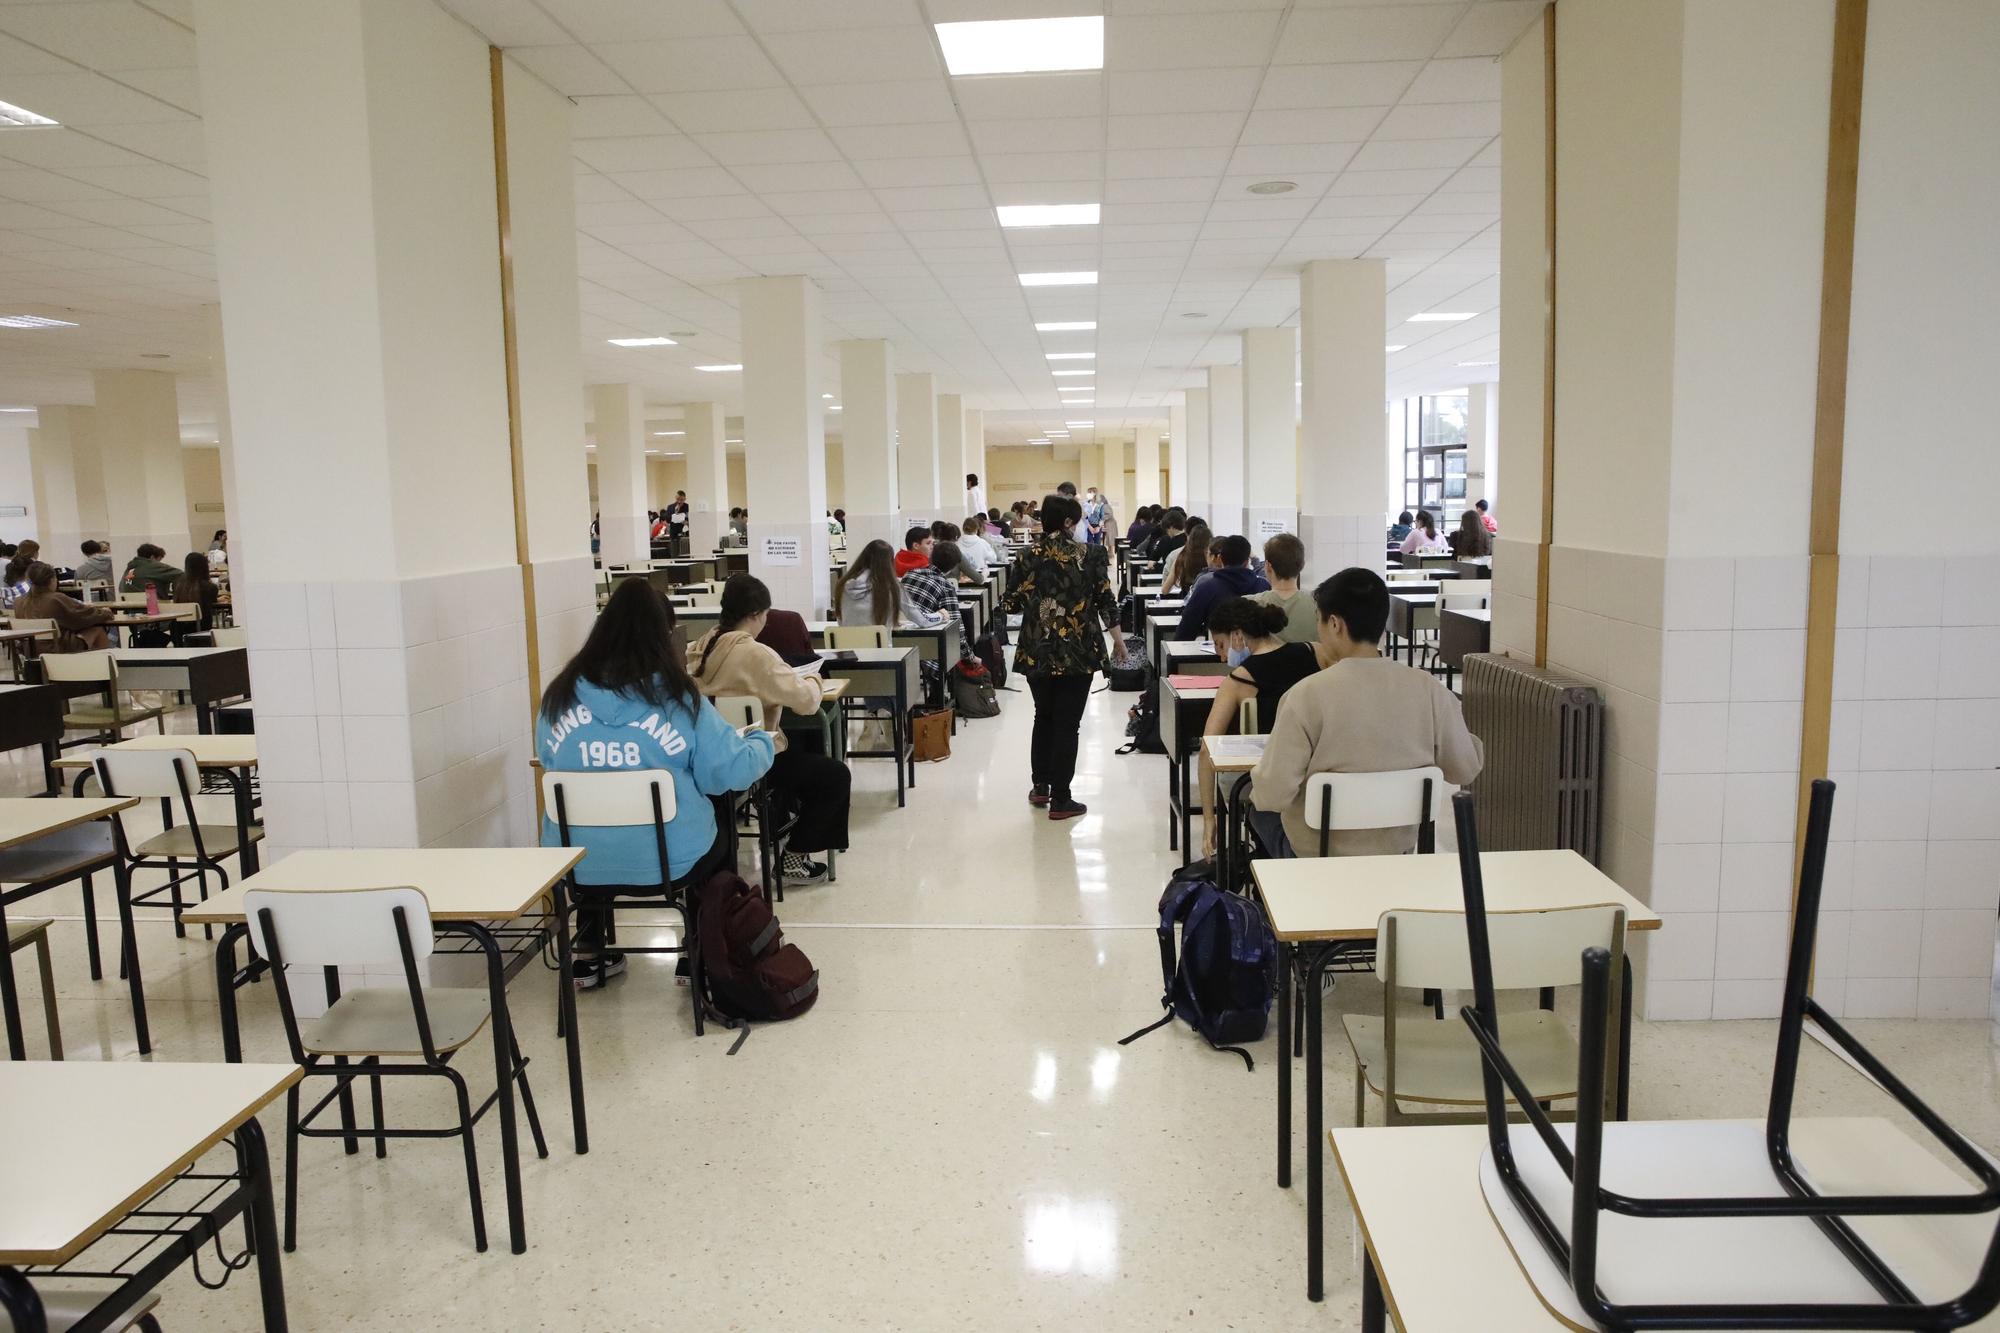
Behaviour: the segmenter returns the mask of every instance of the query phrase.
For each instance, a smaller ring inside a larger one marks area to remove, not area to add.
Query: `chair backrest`
[[[1578,984],[1581,975],[1580,956],[1586,948],[1606,948],[1616,961],[1623,946],[1625,909],[1615,903],[1546,910],[1488,912],[1486,919],[1495,990],[1525,990]],[[1384,983],[1400,988],[1470,989],[1473,982],[1465,912],[1395,909],[1382,914],[1378,926]]]
[[[249,647],[247,628],[240,626],[218,627],[212,631],[214,646],[232,648],[245,648]]]
[[[761,701],[752,696],[716,696],[711,702],[731,727],[762,727],[764,711]]]
[[[545,805],[551,817],[575,826],[602,827],[650,826],[656,823],[654,799],[657,789],[659,820],[670,821],[676,814],[675,789],[671,773],[660,769],[629,769],[618,771],[561,772],[545,771],[542,777]]]
[[[272,954],[264,933],[262,914],[268,907],[286,966],[392,966],[401,971],[403,958],[394,920],[394,909],[403,908],[413,957],[423,960],[433,952],[433,932],[427,898],[418,888],[405,886],[362,889],[252,889],[243,896],[250,939],[259,956],[268,959]]]
[[[110,650],[101,650],[47,655],[42,658],[44,674],[49,681],[74,682],[112,681],[115,669]]]
[[[1417,769],[1364,773],[1325,772],[1309,775],[1305,788],[1304,815],[1309,828],[1332,831],[1404,827],[1434,822],[1445,794],[1445,782],[1440,768],[1432,766]],[[1429,783],[1429,800],[1425,801],[1425,783]]]
[[[1385,581],[1392,583],[1400,581],[1422,581],[1428,577],[1428,572],[1419,568],[1392,568],[1384,571]]]
[[[1440,616],[1444,611],[1459,610],[1476,610],[1486,608],[1489,602],[1489,593],[1484,589],[1488,586],[1474,581],[1471,587],[1454,587],[1446,585],[1440,589],[1436,606]]]
[[[145,798],[177,798],[200,791],[199,771],[192,752],[185,749],[107,750],[95,752],[94,765],[107,794]]]
[[[826,646],[832,650],[871,648],[885,648],[890,646],[890,631],[884,626],[830,626],[825,631]]]
[[[41,619],[13,617],[9,621],[11,629],[29,631],[41,634],[53,635],[55,628],[54,619]]]
[[[1256,698],[1246,698],[1239,704],[1238,733],[1245,736],[1260,734],[1258,723],[1259,715]]]

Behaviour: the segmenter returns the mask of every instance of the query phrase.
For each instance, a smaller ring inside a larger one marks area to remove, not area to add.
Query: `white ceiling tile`
[[[1490,57],[1434,60],[1426,64],[1405,95],[1404,103],[1415,104],[1499,101],[1501,94],[1501,64]]]
[[[1376,137],[1386,139],[1430,139],[1469,138],[1488,139],[1500,133],[1500,104],[1495,101],[1412,105],[1404,105],[1394,108],[1385,119]]]
[[[1424,66],[1421,61],[1275,65],[1265,73],[1256,103],[1257,110],[1393,105]]]
[[[872,191],[864,190],[764,193],[761,201],[775,212],[787,216],[838,213],[872,213],[879,210]]]
[[[618,223],[584,228],[588,234],[610,245],[626,249],[641,245],[665,245],[681,243],[694,239],[691,232],[679,225],[663,219],[655,222]]]
[[[866,160],[855,164],[855,170],[869,187],[890,188],[926,185],[976,185],[980,179],[978,164],[968,153],[946,157]]]
[[[1262,72],[1254,67],[1179,70],[1166,80],[1148,72],[1115,72],[1110,75],[1109,110],[1114,115],[1212,111],[1247,111],[1254,104]]]
[[[1227,169],[1231,174],[1292,178],[1294,173],[1319,173],[1338,172],[1352,160],[1359,145],[1350,142],[1244,146],[1236,149],[1229,159]]]
[[[1107,71],[1205,69],[1234,66],[1262,67],[1271,57],[1279,14],[1276,10],[1209,14],[1180,14],[1114,18],[1107,26],[1105,53]]]
[[[572,147],[577,159],[594,169],[608,174],[688,168],[712,165],[711,159],[693,139],[680,135],[652,135],[644,136],[579,140]]]
[[[10,6],[0,9],[0,30],[95,71],[192,67],[197,63],[193,30],[128,0],[107,0],[101,3],[39,4]]]
[[[1418,207],[1417,213],[1436,215],[1462,215],[1485,214],[1497,218],[1500,210],[1501,194],[1457,191],[1450,191],[1451,181],[1447,181],[1444,187]]]
[[[517,48],[507,54],[563,94],[569,96],[622,94],[631,91],[618,74],[584,47],[572,44]]]
[[[1433,170],[1353,170],[1343,173],[1329,192],[1329,196],[1400,195],[1419,193],[1426,194],[1438,188],[1451,173],[1445,169]]]
[[[188,115],[177,106],[93,72],[74,70],[68,72],[9,75],[6,79],[7,100],[63,124],[86,129],[101,125],[186,120]],[[0,10],[0,22],[7,11]]]
[[[0,170],[0,199],[26,203],[46,203],[67,200],[103,199],[116,197],[113,192],[37,168],[7,167]]]
[[[505,48],[564,44],[572,40],[571,36],[532,0],[439,0],[443,8],[455,14],[472,26],[491,44]]]
[[[1046,119],[1101,116],[1103,110],[1104,86],[1102,74],[1094,71],[954,79],[950,89],[964,115],[972,121],[1002,119]]]
[[[192,68],[155,69],[121,71],[115,76],[118,82],[134,87],[193,115],[200,113],[199,80],[198,71]]]
[[[929,0],[928,9],[932,21],[940,23],[981,20],[1006,20],[1034,18],[1102,15],[1105,11],[1103,0]]]
[[[825,133],[817,129],[727,132],[691,136],[718,162],[729,167],[753,165],[837,161],[841,155]]]
[[[957,124],[941,123],[889,124],[838,128],[830,131],[833,140],[850,160],[950,156],[970,152],[964,133]]]
[[[737,10],[751,27],[761,32],[784,32],[835,29],[859,26],[874,27],[920,22],[921,18],[915,0],[839,0],[838,4],[823,0],[736,0]]]
[[[988,183],[994,206],[1042,204],[1067,204],[1100,202],[1104,192],[1098,172],[1067,179],[1051,179],[1031,174],[1028,161],[1024,158],[1018,169],[1025,178],[1020,180],[994,178],[989,170]],[[1010,174],[1018,168],[1008,159],[1002,168]],[[993,157],[989,162],[1006,160]],[[1060,155],[1065,162],[1069,155]]]
[[[202,176],[161,164],[76,168],[66,173],[90,183],[128,195],[160,200],[165,197],[205,191],[207,183]]]
[[[822,31],[771,34],[764,40],[773,57],[796,85],[839,84],[904,81],[943,73],[930,30],[916,23],[891,27],[869,28],[846,27]]]
[[[589,45],[739,34],[744,30],[724,0],[539,0],[540,5],[577,40]]]
[[[1188,201],[1154,201],[1143,203],[1106,203],[1101,210],[1101,219],[1107,229],[1118,226],[1173,222],[1201,222],[1208,214],[1209,205],[1205,194],[1201,199]]]
[[[110,199],[70,201],[51,206],[83,221],[110,227],[125,228],[138,225],[185,224],[191,221],[184,215],[146,200],[120,197]]]
[[[631,223],[651,223],[663,220],[663,214],[650,204],[621,194],[619,199],[603,201],[578,200],[575,209],[578,226],[590,228]]]
[[[989,181],[999,184],[1045,183],[1067,183],[1072,187],[1070,193],[1078,192],[1073,187],[1081,183],[1096,184],[1102,177],[1102,155],[1096,152],[1068,153],[988,153],[980,159]],[[1077,202],[1072,200],[1045,198],[1028,202]],[[1095,197],[1094,188],[1089,192]]]
[[[1120,242],[1164,241],[1191,242],[1199,237],[1202,223],[1196,221],[1127,223],[1105,226],[1103,239],[1107,243]]]
[[[907,188],[881,189],[876,192],[886,208],[899,212],[905,209],[960,209],[984,207],[987,203],[986,193],[981,186],[931,186]]]
[[[686,230],[712,243],[725,246],[734,239],[747,237],[788,239],[792,244],[790,248],[799,248],[803,238],[785,219],[768,213],[763,216],[691,219],[686,224]]]
[[[747,187],[758,192],[777,191],[802,192],[825,190],[849,191],[862,188],[862,183],[852,167],[843,162],[804,162],[776,165],[754,165],[735,168],[733,174]]]
[[[1436,53],[1440,57],[1495,57],[1504,53],[1543,10],[1542,0],[1486,0],[1472,6]]]
[[[1449,6],[1409,5],[1294,10],[1286,23],[1273,63],[1304,64],[1430,59],[1456,22],[1460,10]]]
[[[817,85],[800,89],[800,93],[827,126],[921,123],[958,120],[946,80],[939,78],[858,84],[846,83]]]
[[[636,198],[653,199],[690,195],[713,195],[741,193],[747,188],[729,172],[720,167],[706,167],[613,173],[610,178]]]
[[[1466,166],[1473,167],[1499,169],[1501,165],[1500,145],[1497,138],[1472,159]]]
[[[1241,142],[1246,145],[1291,144],[1311,144],[1331,142],[1361,142],[1370,137],[1389,109],[1385,106],[1303,109],[1264,110],[1252,112],[1245,125]]]
[[[608,137],[624,137],[674,133],[677,129],[645,98],[631,94],[572,97],[572,136],[577,139]]]
[[[1097,151],[1104,147],[1104,121],[1098,117],[1083,118],[976,121],[969,126],[974,145],[981,154],[1077,151]]]
[[[1266,198],[1237,195],[1218,199],[1209,209],[1208,216],[1211,221],[1244,221],[1264,219],[1302,219],[1310,213],[1316,202],[1316,196],[1302,191],[1295,194]]]
[[[1392,220],[1404,216],[1421,203],[1426,196],[1420,193],[1347,195],[1332,192],[1316,204],[1310,216],[1316,219],[1351,219]]]
[[[1226,147],[1235,145],[1244,123],[1244,114],[1233,112],[1207,112],[1203,113],[1165,113],[1109,117],[1106,142],[1114,149]]]
[[[1498,168],[1474,166],[1468,166],[1455,173],[1440,189],[1445,193],[1484,193],[1497,195],[1501,188],[1501,174]]]
[[[1432,215],[1416,212],[1402,220],[1390,233],[1391,237],[1419,235],[1440,237],[1454,235],[1461,240],[1468,239],[1497,221],[1497,215]]]
[[[109,125],[94,127],[91,134],[153,159],[194,172],[205,172],[205,140],[201,123],[193,118],[174,121],[124,125]]]
[[[764,55],[754,38],[747,36],[711,36],[669,40],[606,44],[591,48],[601,59],[626,80],[632,90],[647,94],[744,89],[781,86],[785,79]]]
[[[1385,140],[1379,138],[1363,146],[1350,164],[1354,171],[1417,170],[1442,167],[1457,170],[1487,142],[1481,139]]]
[[[1192,176],[1220,176],[1229,158],[1228,150],[1220,148],[1198,148],[1194,149],[1152,149],[1114,150],[1107,153],[1106,175],[1110,179],[1182,178]]]
[[[802,234],[818,237],[869,231],[894,231],[895,222],[885,213],[852,212],[848,213],[802,214],[789,218]]]
[[[681,131],[689,134],[812,128],[814,121],[811,113],[795,94],[784,88],[740,89],[653,95],[649,100]]]
[[[76,68],[71,62],[28,43],[0,34],[0,75],[52,72],[67,72]]]

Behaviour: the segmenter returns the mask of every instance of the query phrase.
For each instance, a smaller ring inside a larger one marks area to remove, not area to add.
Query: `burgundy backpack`
[[[727,1019],[766,1021],[792,1018],[808,1010],[817,998],[819,975],[801,949],[785,942],[779,923],[762,895],[731,870],[720,870],[697,889],[695,916],[701,954],[701,971],[709,1003]]]

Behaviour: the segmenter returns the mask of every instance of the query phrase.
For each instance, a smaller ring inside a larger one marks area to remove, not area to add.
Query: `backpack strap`
[[[1230,915],[1231,904],[1227,895],[1209,885],[1204,884],[1211,892],[1201,897],[1187,918],[1183,928],[1184,933],[1195,931],[1211,912],[1221,910],[1226,916]],[[1182,988],[1182,997],[1194,1015],[1191,1024],[1204,1038],[1213,1049],[1237,1054],[1245,1061],[1246,1070],[1254,1072],[1254,1060],[1248,1051],[1241,1047],[1220,1045],[1202,1031],[1202,1019],[1205,1015],[1198,997],[1191,988]]]
[[[778,919],[773,916],[747,947],[747,951],[750,957],[755,958],[761,956],[766,947],[780,934],[781,927]]]

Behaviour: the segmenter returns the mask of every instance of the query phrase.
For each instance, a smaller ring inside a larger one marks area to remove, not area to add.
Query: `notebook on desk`
[[[1218,674],[1213,675],[1190,673],[1168,675],[1167,681],[1175,690],[1184,692],[1190,690],[1217,689],[1224,678]]]
[[[1206,741],[1211,757],[1217,761],[1234,760],[1254,761],[1262,758],[1267,737],[1260,735],[1245,736],[1227,735],[1206,737]]]

